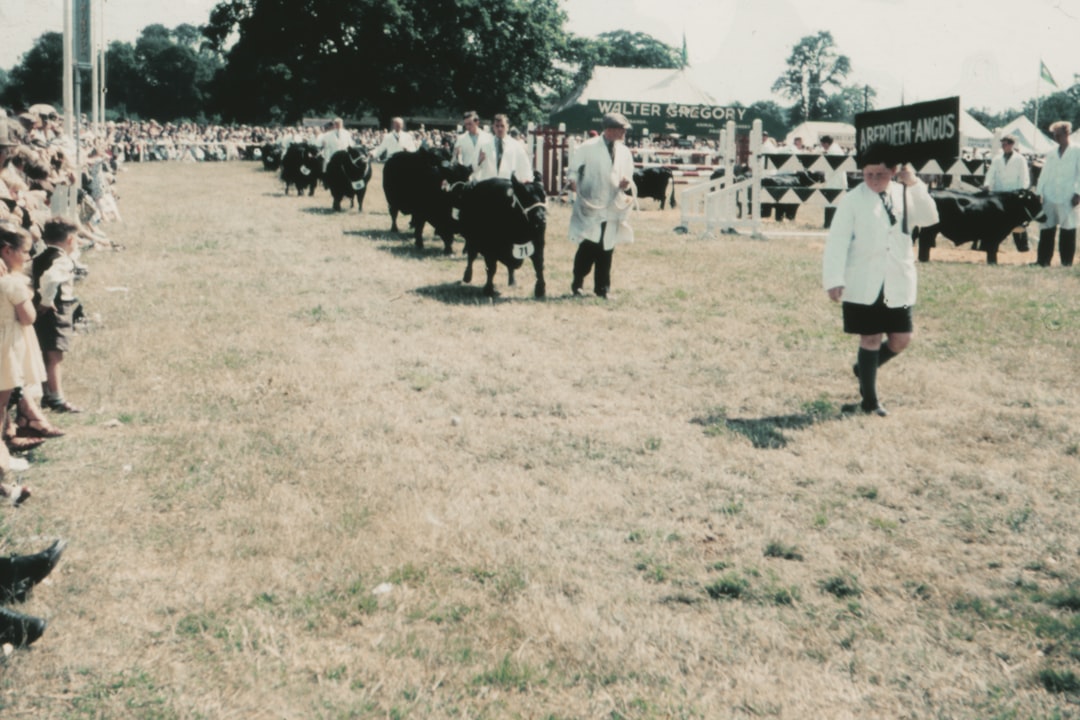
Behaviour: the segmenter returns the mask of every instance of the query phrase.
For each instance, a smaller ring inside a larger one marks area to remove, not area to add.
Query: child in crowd
[[[63,393],[61,365],[64,355],[69,349],[74,330],[74,314],[78,302],[74,294],[75,264],[71,256],[76,247],[78,227],[62,218],[55,218],[44,223],[42,238],[47,247],[33,260],[33,280],[38,315],[34,325],[44,360],[47,382],[42,402],[44,407],[57,412],[77,413],[82,410],[66,401]]]
[[[6,271],[0,278],[0,408],[4,408],[2,424],[6,423],[8,402],[14,389],[39,384],[47,378],[37,340],[32,328],[36,314],[32,301],[33,296],[29,278],[24,271],[24,266],[29,262],[32,239],[28,232],[13,224],[0,222],[0,258]],[[0,469],[4,474],[17,467],[4,444],[0,453]],[[23,487],[13,493],[7,488],[0,488],[0,496],[16,499],[25,491]],[[52,428],[47,421],[34,430],[46,433]]]

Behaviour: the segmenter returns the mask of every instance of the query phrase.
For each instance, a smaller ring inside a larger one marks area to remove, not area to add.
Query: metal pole
[[[64,133],[69,136],[73,133],[72,115],[73,109],[73,27],[72,0],[63,0],[63,34],[64,38],[63,53],[63,70],[62,74],[64,119]]]

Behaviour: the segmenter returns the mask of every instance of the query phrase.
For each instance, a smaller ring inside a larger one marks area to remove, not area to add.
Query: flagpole
[[[1036,134],[1032,139],[1032,145],[1033,151],[1037,154],[1037,150],[1036,143],[1039,131],[1038,125],[1041,99],[1041,87],[1043,63],[1040,57],[1040,65],[1037,78],[1036,95],[1036,103],[1034,121]]]

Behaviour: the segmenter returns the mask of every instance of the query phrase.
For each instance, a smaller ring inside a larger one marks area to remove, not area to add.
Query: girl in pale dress
[[[38,385],[46,379],[44,364],[33,327],[36,315],[29,276],[22,270],[30,258],[31,236],[21,228],[11,223],[1,222],[0,227],[0,258],[7,270],[0,278],[0,408],[4,408],[3,423],[7,421],[7,407],[12,391],[16,388]],[[0,444],[0,471],[7,472],[11,469],[11,458],[6,446]],[[0,495],[7,494],[0,490]]]

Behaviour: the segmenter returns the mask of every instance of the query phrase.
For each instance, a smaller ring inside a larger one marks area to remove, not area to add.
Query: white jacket
[[[993,158],[984,179],[984,188],[994,192],[1026,189],[1030,187],[1030,177],[1027,158],[1015,150],[1007,160],[1004,153],[1000,153]]]
[[[525,145],[521,142],[509,136],[503,138],[503,154],[501,164],[497,165],[495,143],[496,138],[492,135],[483,149],[484,153],[484,159],[472,177],[476,180],[481,180],[491,178],[500,178],[509,179],[513,173],[521,183],[531,182],[533,175],[532,166]]]
[[[891,224],[881,197],[868,188],[865,181],[846,194],[840,202],[826,241],[823,263],[823,286],[825,290],[843,286],[842,301],[872,306],[884,287],[885,305],[894,308],[914,305],[916,299],[917,283],[911,237],[904,233],[904,185],[890,181],[887,192],[891,200],[896,223]],[[936,206],[924,183],[920,181],[907,188],[907,230],[938,223]]]
[[[386,159],[398,152],[406,151],[411,152],[416,150],[416,144],[412,134],[406,130],[396,134],[392,131],[389,131],[384,134],[380,143],[372,153],[372,157],[376,159],[381,159],[385,153]]]
[[[1060,157],[1057,146],[1046,154],[1043,167],[1041,171],[1037,185],[1037,192],[1042,198],[1044,202],[1057,203],[1069,203],[1074,194],[1080,194],[1080,147],[1070,145]]]
[[[602,135],[586,141],[580,145],[570,163],[569,171],[577,186],[577,194],[572,211],[569,229],[569,239],[577,244],[583,240],[600,241],[601,223],[608,222],[603,241],[604,250],[610,250],[616,244],[633,242],[634,234],[627,221],[633,205],[633,198],[618,187],[623,178],[630,180],[630,190],[636,192],[633,183],[634,164],[630,150],[621,141],[615,144],[613,161]]]
[[[472,167],[475,173],[480,164],[479,156],[482,149],[487,154],[492,135],[484,131],[480,131],[476,137],[475,144],[467,131],[458,136],[453,151],[453,159],[460,164]]]

